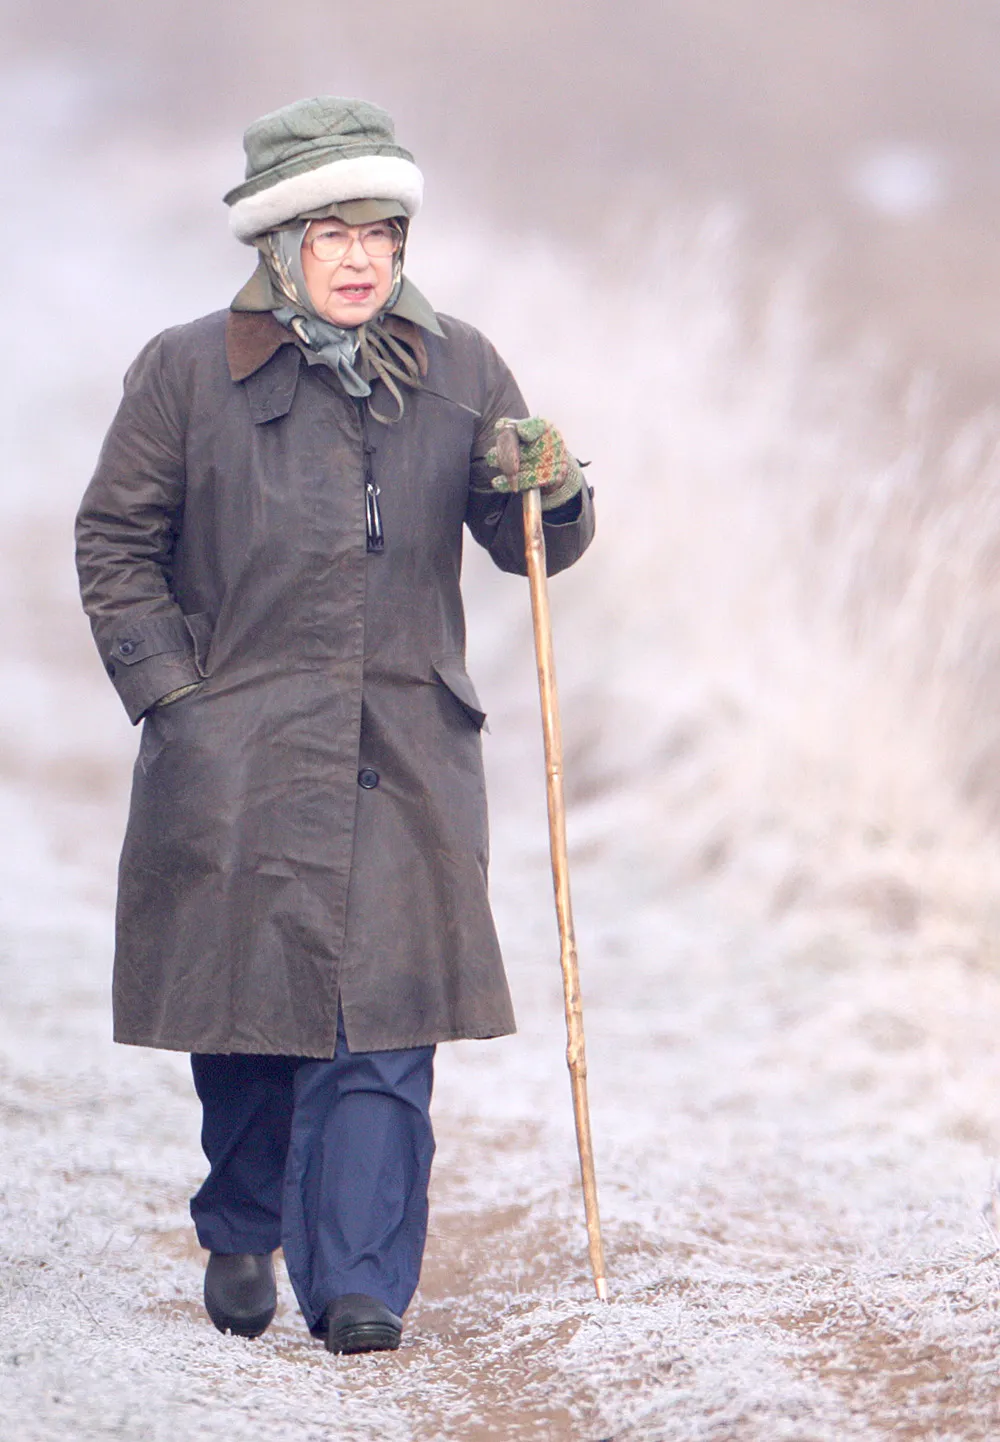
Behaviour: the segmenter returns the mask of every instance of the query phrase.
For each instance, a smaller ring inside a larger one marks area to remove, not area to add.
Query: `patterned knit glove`
[[[502,471],[497,446],[492,447],[484,457],[485,465],[500,472],[492,478],[493,489],[503,492],[519,492],[540,488],[542,510],[546,511],[564,505],[580,492],[584,478],[579,465],[569,451],[559,429],[540,416],[517,421],[502,419],[496,423],[496,429],[512,428],[517,437],[519,448],[519,469],[513,479]]]

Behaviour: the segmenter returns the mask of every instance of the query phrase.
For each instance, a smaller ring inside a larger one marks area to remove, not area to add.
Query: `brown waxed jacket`
[[[76,524],[80,584],[100,655],[132,720],[143,722],[120,872],[114,989],[115,1037],[121,1042],[192,1051],[333,1056],[339,1003],[352,1050],[392,1049],[513,1031],[513,1015],[487,896],[487,825],[480,734],[484,716],[464,666],[465,628],[459,581],[464,523],[504,571],[525,572],[519,503],[488,491],[482,460],[498,416],[527,414],[511,374],[485,338],[464,323],[440,316],[442,336],[422,331],[414,347],[426,362],[424,382],[395,426],[365,417],[325,366],[311,365],[270,313],[220,312],[161,334],[135,361]],[[591,496],[585,487],[575,520],[545,524],[551,574],[575,562],[594,533]],[[386,549],[366,551],[365,448],[380,494]],[[198,689],[163,708],[151,709],[164,695],[197,681]],[[392,414],[392,401],[376,389],[377,410]]]

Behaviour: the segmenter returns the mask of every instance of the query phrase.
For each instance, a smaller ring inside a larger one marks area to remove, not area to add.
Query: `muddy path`
[[[532,852],[515,859],[501,828],[498,903],[523,1030],[516,1040],[441,1049],[435,1101],[439,1145],[426,1269],[398,1356],[334,1360],[306,1335],[285,1281],[275,1326],[256,1344],[217,1336],[198,1305],[203,1261],[185,1213],[200,1172],[196,1110],[184,1058],[111,1047],[106,1035],[106,907],[78,893],[80,876],[55,862],[37,818],[7,806],[5,835],[18,837],[3,919],[3,1219],[2,1410],[6,1435],[21,1442],[82,1438],[260,1437],[435,1439],[770,1439],[993,1438],[998,1425],[995,1344],[1000,1255],[988,1200],[998,1063],[993,1042],[1000,981],[932,934],[870,938],[849,913],[823,938],[742,928],[681,907],[628,919],[582,902],[593,1098],[612,1295],[605,1307],[590,1298],[555,978],[544,969],[552,928]]]

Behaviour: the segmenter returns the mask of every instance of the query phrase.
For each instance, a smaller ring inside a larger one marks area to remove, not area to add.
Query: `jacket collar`
[[[292,332],[278,322],[270,311],[231,310],[227,317],[226,330],[226,354],[231,377],[234,382],[244,381],[261,369],[283,345],[299,346]],[[426,377],[428,370],[427,350],[418,325],[394,312],[383,323],[385,329],[407,345],[416,356],[421,376]]]
[[[230,311],[226,326],[226,351],[230,374],[234,382],[244,381],[265,365],[283,345],[296,343],[294,336],[276,320],[270,312]]]

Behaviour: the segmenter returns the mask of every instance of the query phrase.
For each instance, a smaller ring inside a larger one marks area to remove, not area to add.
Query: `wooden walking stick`
[[[545,543],[539,490],[533,488],[522,492],[525,550],[530,591],[545,752],[551,863],[560,941],[560,952],[567,1033],[567,1061],[570,1074],[591,1267],[598,1300],[606,1301],[608,1296],[590,1122],[582,1003],[570,892],[563,783],[562,742],[547,584]],[[515,422],[511,421],[497,431],[497,452],[501,469],[514,484],[521,460]]]

